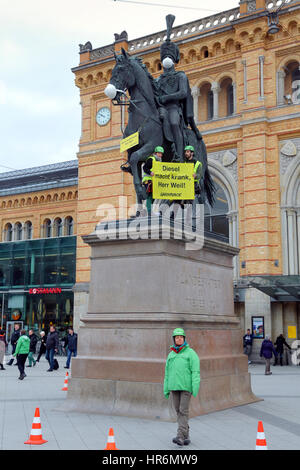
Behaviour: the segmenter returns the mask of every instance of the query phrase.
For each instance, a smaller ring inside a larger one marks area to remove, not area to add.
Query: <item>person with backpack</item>
[[[29,331],[30,344],[30,348],[28,356],[29,363],[30,364],[25,367],[32,367],[32,362],[34,367],[36,365],[36,361],[33,356],[36,352],[36,347],[38,340],[37,336],[35,335],[33,330],[31,328]]]
[[[47,337],[46,344],[46,359],[48,360],[50,368],[46,372],[51,372],[56,369],[55,364],[58,360],[54,359],[54,354],[58,352],[59,346],[59,337],[57,332],[55,326],[51,325],[50,327],[50,331]]]
[[[271,375],[272,373],[270,370],[270,364],[273,353],[276,358],[277,354],[277,353],[270,338],[271,337],[267,335],[266,334],[265,339],[262,343],[260,353],[260,357],[264,357],[265,359],[266,364],[265,371],[265,375]]]
[[[28,336],[26,336],[26,332],[25,330],[21,330],[19,339],[18,339],[15,350],[14,355],[17,359],[17,363],[18,367],[20,373],[19,380],[23,380],[26,375],[24,372],[24,368],[26,360],[28,356],[30,348],[30,340]]]

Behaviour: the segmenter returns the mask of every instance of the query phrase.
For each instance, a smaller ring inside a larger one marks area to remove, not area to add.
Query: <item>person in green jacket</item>
[[[185,331],[181,328],[176,328],[173,332],[173,339],[174,343],[171,347],[171,351],[168,355],[165,368],[164,389],[164,396],[168,399],[171,394],[177,415],[177,420],[178,426],[177,435],[172,441],[181,446],[190,444],[188,419],[189,417],[189,407],[191,396],[196,397],[199,391],[200,383],[200,362],[197,354],[187,343],[185,339]]]
[[[17,363],[20,374],[19,379],[22,380],[27,376],[24,372],[24,368],[26,360],[28,356],[30,348],[30,340],[28,336],[26,336],[26,331],[21,329],[21,333],[20,337],[17,342],[16,349],[14,355],[17,359]]]

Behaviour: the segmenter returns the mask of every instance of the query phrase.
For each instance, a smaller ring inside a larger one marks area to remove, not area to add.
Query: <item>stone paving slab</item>
[[[61,411],[67,396],[67,392],[62,391],[66,371],[63,367],[66,359],[59,357],[60,367],[58,371],[47,373],[48,363],[44,358],[34,367],[26,369],[27,377],[22,381],[18,380],[18,369],[14,366],[6,366],[6,371],[0,371],[0,450],[103,450],[106,446],[109,428],[113,426],[117,448],[121,450],[151,450],[180,451],[179,447],[171,442],[176,433],[176,423],[171,423],[124,417]],[[190,451],[201,450],[255,450],[258,420],[262,420],[269,450],[300,450],[300,367],[292,366],[280,366],[272,367],[273,376],[264,376],[264,366],[259,364],[250,364],[249,368],[253,392],[264,400],[257,403],[237,407],[196,417],[190,420],[191,445],[183,448]],[[29,436],[36,407],[40,408],[42,435],[48,442],[40,446],[24,445]]]

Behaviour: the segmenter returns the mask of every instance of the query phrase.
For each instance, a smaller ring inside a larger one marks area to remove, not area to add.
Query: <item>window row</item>
[[[54,202],[68,200],[74,200],[78,198],[78,191],[70,191],[67,193],[63,192],[59,194],[57,193],[53,194],[43,195],[39,197],[35,196],[36,197],[28,197],[27,199],[23,198],[19,199],[4,201],[1,202],[1,208],[3,209],[7,208],[29,206],[34,205]]]
[[[53,220],[48,218],[44,220],[41,229],[40,238],[46,238],[68,236],[72,236],[74,232],[74,222],[73,217],[69,216],[62,219],[63,218],[58,217]],[[26,221],[25,223],[17,222],[13,224],[8,222],[5,226],[3,233],[2,241],[12,241],[29,240],[33,238],[33,226],[31,221]]]

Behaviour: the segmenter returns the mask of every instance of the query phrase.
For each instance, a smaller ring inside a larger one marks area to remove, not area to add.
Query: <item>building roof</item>
[[[60,187],[78,185],[78,160],[71,160],[69,161],[47,165],[0,173],[0,196],[15,194],[25,193]]]

